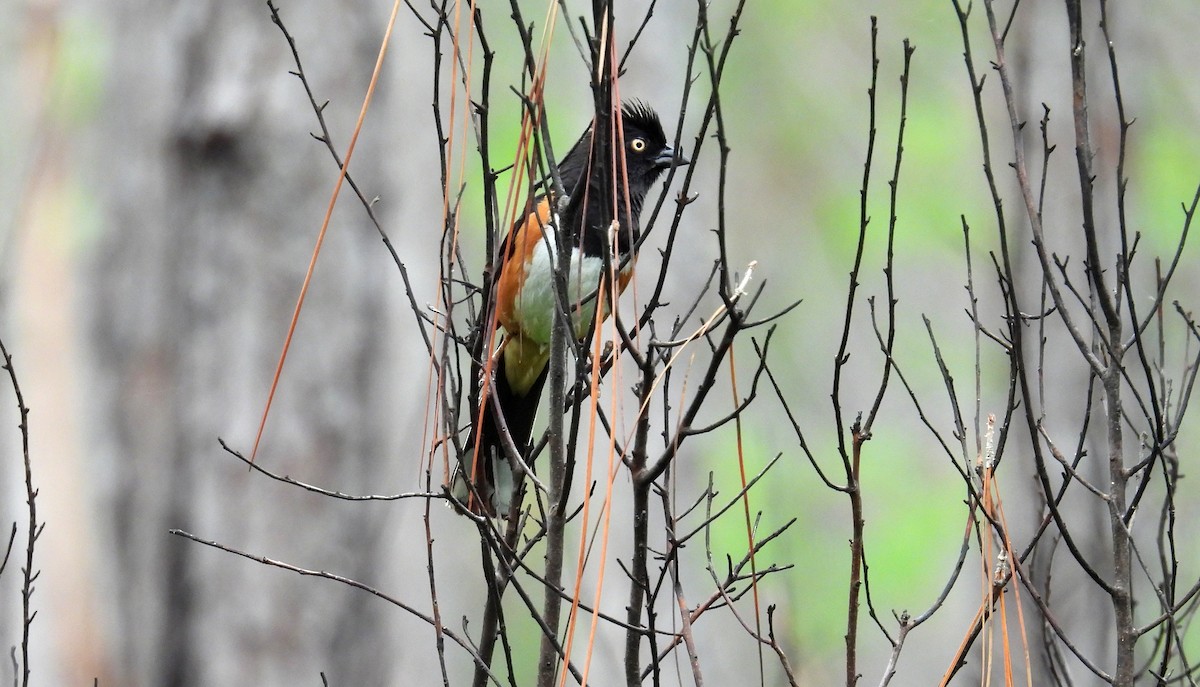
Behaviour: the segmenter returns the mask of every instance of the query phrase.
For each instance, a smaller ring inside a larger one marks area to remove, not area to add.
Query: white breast
[[[547,345],[550,341],[555,308],[552,281],[553,270],[557,258],[552,235],[548,234],[537,243],[532,258],[526,267],[525,278],[516,300],[515,314],[525,337]],[[578,337],[591,325],[597,298],[596,293],[604,261],[597,257],[584,257],[578,247],[573,247],[568,278],[568,296],[572,314],[572,326]]]

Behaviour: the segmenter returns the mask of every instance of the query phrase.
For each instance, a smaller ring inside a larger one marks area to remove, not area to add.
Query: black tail
[[[518,394],[510,385],[506,371],[505,355],[499,354],[494,366],[494,400],[489,396],[480,408],[476,408],[476,415],[462,462],[463,477],[474,482],[474,495],[469,489],[454,495],[477,514],[495,516],[498,509],[502,515],[509,507],[520,479],[513,479],[500,424],[497,420],[495,411],[497,404],[502,412],[504,425],[515,447],[522,457],[528,456],[530,442],[542,390],[549,374],[546,366],[525,395]],[[478,469],[472,469],[475,454],[481,457],[481,464]]]

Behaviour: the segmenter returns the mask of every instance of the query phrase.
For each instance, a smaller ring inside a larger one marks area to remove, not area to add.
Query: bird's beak
[[[655,159],[654,163],[657,168],[666,169],[688,165],[690,161],[680,153],[669,147],[665,147]]]

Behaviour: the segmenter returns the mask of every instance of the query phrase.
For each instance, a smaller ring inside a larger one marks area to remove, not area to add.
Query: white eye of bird
[[[630,147],[634,152],[639,153],[646,151],[647,145],[645,139],[639,137],[632,140],[630,144]]]

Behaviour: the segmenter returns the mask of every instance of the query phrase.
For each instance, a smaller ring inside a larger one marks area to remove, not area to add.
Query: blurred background
[[[280,560],[361,580],[424,610],[429,604],[421,502],[337,502],[264,479],[220,450],[217,437],[248,453],[337,168],[310,132],[317,128],[285,42],[263,2],[111,0],[9,0],[0,14],[0,334],[12,354],[31,414],[31,446],[43,535],[38,544],[32,685],[317,685],[395,685],[440,683],[430,627],[373,597],[342,586],[269,568],[168,535],[170,527]],[[898,359],[944,433],[952,424],[921,316],[928,315],[971,411],[974,367],[961,216],[972,224],[975,269],[987,271],[995,234],[957,19],[946,1],[807,2],[749,0],[721,91],[730,144],[728,237],[734,266],[758,260],[754,283],[766,283],[760,315],[802,298],[802,306],[779,322],[773,364],[819,462],[839,475],[829,389],[855,241],[867,130],[871,15],[879,15],[879,126],[862,294],[882,298],[887,192],[895,150],[903,38],[915,43],[896,247]],[[397,270],[358,202],[342,193],[257,460],[270,470],[350,493],[392,493],[422,489],[428,367]],[[1128,113],[1137,120],[1129,147],[1130,219],[1150,255],[1170,255],[1200,174],[1199,4],[1152,0],[1110,8]],[[750,470],[784,456],[754,502],[768,528],[799,518],[765,558],[797,566],[764,584],[765,600],[779,605],[778,628],[804,685],[833,684],[842,665],[849,524],[846,497],[824,488],[802,455],[780,406],[764,392],[744,431]],[[897,385],[889,392],[863,472],[873,600],[886,622],[892,609],[921,611],[935,598],[958,551],[966,516],[960,480]],[[404,7],[351,168],[412,275],[417,303],[434,303],[441,217],[431,41]],[[1057,179],[1048,189],[1047,229],[1068,251],[1076,229],[1066,23],[1060,3],[1026,2],[1017,15],[1008,44],[1033,160],[1041,160],[1034,124],[1049,104]],[[349,139],[391,7],[382,0],[279,2],[339,150]],[[621,82],[622,95],[654,104],[674,130],[696,10],[693,2],[659,2]],[[440,505],[432,515],[442,614],[455,629],[483,603],[476,532]],[[686,213],[669,291],[681,311],[716,255],[717,149],[710,144],[695,163],[699,199]],[[492,160],[504,165],[516,148],[520,55],[506,2],[479,2],[497,60],[492,95]],[[933,684],[943,673],[978,604],[978,583],[967,581],[932,622],[913,633],[901,659],[899,684]],[[560,152],[587,125],[590,102],[585,68],[561,29],[546,92],[551,129]],[[1101,200],[1111,221],[1118,128],[1101,38],[1092,31],[1093,132]],[[757,670],[754,643],[724,617],[696,625],[709,683],[741,684]],[[26,518],[16,410],[5,381],[0,387],[0,525]],[[991,141],[1010,219],[1024,227],[1008,169],[1011,147],[981,15],[972,36],[991,111]],[[690,447],[681,466],[681,492],[698,494],[710,470],[728,494],[736,491],[737,467],[731,431]],[[849,412],[870,408],[883,360],[861,303],[843,397]],[[1037,501],[1027,457],[1014,452],[1001,474],[1015,531],[1031,530]],[[19,560],[0,577],[0,641],[6,650],[20,639]],[[994,349],[983,356],[982,412],[1003,413],[1008,364]],[[477,171],[465,190],[464,249],[468,265],[483,268]],[[890,646],[864,617],[860,668],[868,685],[879,681]],[[621,634],[598,640],[595,685],[619,684]],[[1103,599],[1065,590],[1063,618],[1110,612]],[[744,529],[736,518],[715,527],[716,550],[744,553]],[[621,3],[618,46],[627,45],[647,4]],[[1082,543],[1103,550],[1103,521],[1079,511]],[[1048,392],[1074,410],[1085,378],[1081,372]],[[1081,645],[1100,657],[1111,640],[1101,624],[1080,632]],[[1189,248],[1177,287],[1186,299],[1200,276]],[[703,108],[692,107],[682,122],[685,147],[691,147]],[[470,661],[452,651],[452,677],[465,681]],[[997,325],[994,278],[980,304]],[[544,3],[521,2],[540,29]],[[703,569],[690,576],[697,599],[706,594]],[[620,613],[625,596],[613,585],[609,609]],[[647,287],[656,273],[652,256],[640,268]],[[733,5],[713,1],[710,12],[726,18]]]

